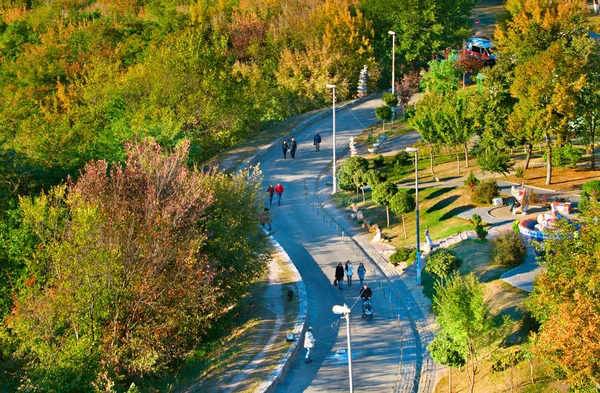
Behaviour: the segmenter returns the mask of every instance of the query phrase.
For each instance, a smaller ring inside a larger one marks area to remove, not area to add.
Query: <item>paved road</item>
[[[308,326],[312,326],[317,345],[312,353],[315,362],[306,365],[302,360],[303,353],[279,388],[278,392],[321,392],[348,391],[348,370],[346,353],[337,353],[346,349],[346,325],[331,310],[333,305],[346,303],[353,308],[351,319],[354,379],[355,392],[368,391],[389,392],[401,383],[403,387],[397,391],[417,392],[421,373],[423,351],[418,330],[409,312],[398,318],[399,303],[405,302],[393,294],[389,282],[373,264],[366,264],[370,273],[367,278],[374,291],[373,301],[375,312],[374,321],[361,320],[358,284],[351,290],[346,287],[341,291],[332,285],[335,265],[350,259],[358,266],[358,262],[368,260],[355,246],[349,247],[348,238],[343,238],[321,218],[311,202],[317,189],[318,176],[332,161],[332,120],[328,117],[307,128],[297,139],[298,149],[295,160],[283,158],[279,148],[262,158],[260,165],[264,178],[264,186],[281,182],[285,188],[281,206],[270,206],[274,214],[273,222],[274,236],[290,256],[303,278],[308,293]],[[340,108],[337,113],[337,151],[339,157],[347,146],[350,136],[357,136],[364,127],[375,122],[374,108],[382,104],[380,99],[371,99],[352,109]],[[320,153],[314,150],[311,139],[317,131],[323,138]]]

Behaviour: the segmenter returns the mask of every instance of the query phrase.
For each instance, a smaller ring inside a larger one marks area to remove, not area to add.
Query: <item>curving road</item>
[[[306,286],[308,301],[307,325],[313,327],[316,345],[312,353],[314,363],[308,364],[303,363],[304,350],[287,376],[279,385],[277,392],[324,392],[349,391],[345,322],[331,312],[332,306],[346,304],[352,308],[351,323],[354,387],[355,391],[398,392],[429,392],[432,388],[433,372],[424,348],[430,335],[422,314],[399,277],[386,278],[363,252],[360,246],[341,236],[335,225],[323,220],[322,211],[313,204],[315,197],[324,187],[331,191],[331,169],[320,182],[319,174],[330,165],[332,156],[332,118],[327,117],[310,126],[297,137],[298,149],[295,161],[289,155],[285,161],[279,148],[261,158],[260,165],[264,178],[264,187],[281,182],[285,188],[281,206],[269,206],[273,214],[273,235],[286,251],[298,269]],[[332,285],[335,265],[350,259],[357,266],[363,260],[368,270],[367,280],[372,288],[375,317],[372,321],[361,320],[360,313],[359,288],[356,283],[351,291],[346,285],[342,291]],[[364,127],[375,122],[374,108],[382,104],[380,98],[373,98],[353,108],[338,108],[336,120],[337,153],[339,158],[346,149],[350,136],[357,136]],[[312,138],[317,131],[323,138],[320,152],[316,152],[312,144]]]

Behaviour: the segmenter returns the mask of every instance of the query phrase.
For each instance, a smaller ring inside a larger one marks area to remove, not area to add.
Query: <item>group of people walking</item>
[[[334,283],[341,291],[343,287],[344,276],[347,281],[348,289],[352,289],[353,278],[354,274],[354,266],[349,259],[345,264],[345,265],[340,262],[335,269],[335,276]],[[359,296],[362,298],[363,304],[363,316],[364,312],[365,302],[370,300],[373,294],[371,288],[365,282],[365,276],[367,271],[363,263],[360,263],[358,269],[356,271],[360,281],[360,292]],[[305,362],[308,363],[312,362],[310,355],[311,350],[315,347],[315,340],[312,327],[309,327],[304,336],[304,348],[306,349]]]
[[[294,137],[292,137],[289,143],[285,140],[282,141],[282,148],[283,158],[287,160],[287,154],[289,150],[292,159],[295,159],[297,148],[297,143]],[[314,136],[313,140],[316,151],[320,151],[321,137],[318,133]]]
[[[351,261],[348,260],[345,265],[345,266],[340,262],[336,268],[335,273],[335,278],[334,282],[340,290],[343,290],[343,286],[344,276],[347,280],[348,289],[352,289],[352,281],[354,274],[354,266]],[[357,272],[360,282],[360,288],[362,288],[364,284],[364,280],[366,272],[366,268],[365,268],[363,263],[360,263]]]

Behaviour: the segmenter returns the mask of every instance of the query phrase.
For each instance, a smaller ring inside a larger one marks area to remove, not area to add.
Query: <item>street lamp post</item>
[[[392,44],[392,89],[391,91],[393,95],[395,91],[395,47],[396,33],[393,31],[388,31],[389,36],[391,34],[393,39]]]
[[[353,393],[353,387],[352,364],[351,342],[350,327],[350,314],[351,310],[350,310],[345,303],[343,306],[336,305],[331,309],[334,313],[339,315],[343,315],[346,320],[347,332],[347,337],[348,359],[349,383],[350,389],[350,393]]]
[[[332,109],[333,117],[333,190],[332,194],[335,194],[337,192],[336,177],[336,109],[335,105],[336,101],[336,95],[335,93],[336,85],[332,84],[328,84],[325,86],[329,89],[332,89],[333,103],[333,111]]]
[[[407,147],[405,150],[406,152],[415,154],[415,200],[416,222],[416,253],[417,271],[417,275],[416,282],[417,280],[417,285],[421,285],[421,264],[420,241],[419,214],[418,181],[418,153],[419,149],[412,147]]]

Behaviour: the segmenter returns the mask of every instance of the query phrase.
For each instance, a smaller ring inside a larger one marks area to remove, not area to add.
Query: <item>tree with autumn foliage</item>
[[[541,263],[542,267],[539,278],[534,282],[534,289],[526,305],[541,325],[539,331],[533,338],[535,355],[545,360],[563,372],[574,391],[596,391],[600,377],[600,296],[596,287],[600,277],[600,225],[595,217],[600,216],[600,207],[597,202],[593,202],[584,217],[584,224],[579,231],[572,224],[559,220],[558,236],[544,241],[544,247],[547,251]]]
[[[128,145],[126,163],[110,166],[104,160],[89,162],[77,182],[53,188],[49,193],[35,198],[24,198],[21,203],[22,225],[37,238],[37,245],[25,261],[24,286],[15,288],[15,307],[5,322],[10,336],[2,338],[16,343],[18,349],[11,356],[23,362],[28,388],[51,391],[93,391],[93,385],[99,387],[130,382],[148,375],[159,375],[187,355],[210,326],[245,293],[245,286],[265,269],[267,259],[265,239],[256,225],[261,203],[260,181],[247,182],[245,173],[229,176],[189,169],[186,165],[189,144],[178,145],[171,153],[166,153],[154,142],[146,140],[141,143]]]
[[[529,142],[539,143],[544,142],[546,146],[547,167],[546,184],[551,184],[552,168],[552,149],[556,142],[560,143],[570,138],[568,123],[576,118],[576,113],[578,93],[584,88],[586,76],[583,72],[585,60],[568,48],[563,47],[560,42],[555,42],[546,50],[540,53],[535,58],[517,66],[511,92],[518,100],[509,119],[509,128],[524,130],[531,138]]]

